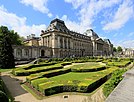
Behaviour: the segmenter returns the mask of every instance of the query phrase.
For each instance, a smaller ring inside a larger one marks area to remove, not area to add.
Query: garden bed
[[[105,82],[102,80],[106,80],[109,74],[110,75],[115,69],[116,71],[117,67],[114,68],[109,68],[101,71],[95,72],[76,73],[72,72],[57,76],[49,78],[41,78],[35,79],[30,82],[32,86],[38,90],[42,93],[44,93],[44,95],[50,95],[62,92],[87,92],[94,91],[92,90],[93,88],[94,90],[98,83],[100,86],[101,82]]]

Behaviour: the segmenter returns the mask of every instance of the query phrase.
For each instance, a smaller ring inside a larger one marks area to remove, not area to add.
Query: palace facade
[[[55,19],[53,20],[52,20],[46,30],[42,30],[41,33],[41,37],[35,37],[34,33],[27,37],[26,41],[24,41],[25,45],[26,46],[14,46],[14,55],[16,59],[26,59],[42,57],[51,57],[56,58],[74,57],[91,56],[109,56],[113,54],[112,48],[113,50],[113,43],[112,45],[109,39],[103,39],[98,36],[92,29],[87,30],[84,34],[76,33],[78,32],[71,31],[68,29],[63,21],[59,19]]]

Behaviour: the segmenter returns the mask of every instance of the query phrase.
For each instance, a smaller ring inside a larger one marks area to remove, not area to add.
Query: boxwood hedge
[[[86,68],[82,68],[78,67],[77,69],[77,67],[73,68],[71,68],[71,71],[74,72],[89,72],[98,71],[106,69],[106,66],[98,65],[94,66],[90,67],[92,66],[90,66]]]
[[[70,68],[65,68],[61,69],[53,70],[50,71],[37,73],[36,74],[32,74],[26,77],[26,80],[29,82],[34,79],[45,77],[49,77],[47,78],[52,77],[58,75],[67,73],[71,71]]]
[[[57,69],[60,69],[64,67],[60,64],[55,64],[57,65],[45,66],[33,68],[27,70],[19,68],[21,69],[12,71],[13,74],[17,76],[28,76],[28,75],[41,72],[46,71]]]
[[[58,76],[58,80],[46,78],[45,77],[32,80],[31,83],[32,86],[47,96],[48,95],[50,95],[62,92],[90,92],[97,88],[98,87],[107,80],[107,77],[108,79],[110,74],[111,76],[111,73],[115,70],[117,70],[117,68],[109,68],[103,71],[98,72],[99,76],[98,74],[99,77],[93,79],[95,80],[90,81],[90,80],[83,79],[83,81],[81,80],[82,81],[75,79],[77,80],[73,80],[67,81],[66,79],[64,80],[60,80]],[[94,77],[93,75],[92,77]]]

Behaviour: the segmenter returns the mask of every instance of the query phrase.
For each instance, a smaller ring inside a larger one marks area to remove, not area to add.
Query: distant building
[[[45,31],[43,29],[41,32],[41,37],[35,37],[35,35],[33,34],[29,36],[27,36],[27,40],[23,43],[25,43],[25,46],[14,46],[14,52],[15,58],[30,58],[45,57],[54,57],[59,58],[69,57],[73,57],[92,56],[108,56],[113,54],[113,43],[112,45],[109,39],[104,39],[104,40],[97,35],[92,29],[87,30],[84,34],[76,33],[78,32],[71,31],[67,28],[63,20],[55,19],[51,21],[50,24]],[[27,57],[26,56],[27,54]]]
[[[134,49],[130,48],[125,48],[124,53],[125,56],[128,57],[134,57]]]
[[[40,37],[35,37],[35,34],[30,34],[32,35],[27,36],[27,38],[24,42],[25,45],[28,46],[40,46],[40,42],[38,41],[40,41]]]

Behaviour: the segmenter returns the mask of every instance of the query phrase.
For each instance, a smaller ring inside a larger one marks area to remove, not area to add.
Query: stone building
[[[93,56],[108,56],[112,55],[113,51],[113,43],[112,45],[109,39],[103,39],[98,36],[92,29],[88,29],[90,30],[87,30],[84,34],[92,38],[91,39],[91,40],[93,48],[92,50],[93,52]]]
[[[110,41],[109,39],[104,39],[104,40],[97,35],[92,29],[87,30],[84,34],[76,33],[78,32],[71,31],[68,29],[63,21],[59,19],[55,19],[53,20],[52,20],[46,30],[42,30],[41,33],[41,37],[35,37],[35,35],[33,34],[29,36],[27,36],[27,40],[23,43],[25,43],[25,46],[14,46],[14,52],[15,58],[36,58],[41,56],[42,57],[54,57],[58,58],[73,57],[92,56],[104,56],[104,55],[108,56],[112,54],[112,50],[113,46]]]
[[[124,52],[123,52],[126,57],[134,57],[134,49],[130,48],[125,48]]]
[[[52,49],[53,57],[65,57],[76,56],[74,57],[83,56],[92,56],[92,50],[93,48],[91,38],[88,36],[86,36],[82,34],[75,32],[69,30],[64,23],[64,21],[58,19],[54,19],[56,20],[51,21],[50,25],[48,27],[45,31],[42,31],[41,35],[41,39],[43,43],[43,46],[51,47]]]

